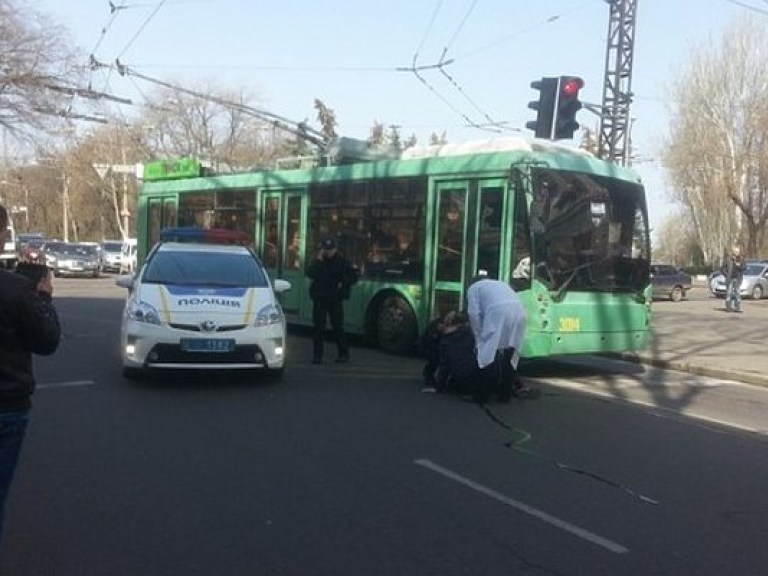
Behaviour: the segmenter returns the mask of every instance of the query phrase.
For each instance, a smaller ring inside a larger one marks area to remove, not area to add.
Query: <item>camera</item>
[[[24,262],[19,262],[16,267],[15,272],[28,278],[32,281],[35,286],[44,278],[49,274],[49,269],[47,265],[43,264]]]

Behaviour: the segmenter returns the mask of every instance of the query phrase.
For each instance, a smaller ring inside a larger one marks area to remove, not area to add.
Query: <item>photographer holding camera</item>
[[[0,269],[0,538],[2,534],[5,503],[17,464],[28,421],[31,404],[30,397],[34,391],[35,383],[32,368],[32,354],[49,355],[57,349],[60,336],[60,328],[57,314],[52,304],[53,289],[50,274],[44,266],[33,269],[29,268],[22,274]],[[4,246],[9,220],[8,213],[4,206],[0,206],[0,246]]]

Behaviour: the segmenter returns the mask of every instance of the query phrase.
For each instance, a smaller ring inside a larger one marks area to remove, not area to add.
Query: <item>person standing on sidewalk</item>
[[[537,391],[527,387],[517,377],[516,371],[519,359],[519,351],[524,337],[527,320],[526,313],[520,298],[508,283],[480,275],[472,279],[467,291],[467,311],[475,341],[478,366],[485,375],[481,380],[485,389],[477,392],[477,402],[486,403],[490,392],[495,392],[501,402],[508,402],[511,396],[522,398],[533,398],[537,396]]]
[[[7,270],[0,270],[0,538],[2,533],[5,504],[17,465],[28,422],[31,405],[30,397],[34,391],[35,383],[32,367],[32,354],[51,355],[58,347],[60,332],[58,317],[52,303],[53,289],[50,274],[37,281]],[[9,220],[7,210],[0,205],[0,246],[4,246]]]
[[[321,248],[316,259],[309,267],[307,274],[312,280],[310,287],[310,297],[313,302],[313,363],[318,364],[322,363],[326,322],[329,317],[337,347],[336,363],[346,363],[349,359],[349,348],[344,329],[344,318],[343,301],[349,298],[351,286],[357,281],[357,270],[338,252],[334,238],[327,238],[321,242]]]
[[[743,278],[743,274],[745,269],[745,263],[741,253],[740,247],[734,246],[728,259],[725,264],[723,272],[726,280],[726,299],[725,304],[727,312],[741,312],[741,297],[740,290]]]

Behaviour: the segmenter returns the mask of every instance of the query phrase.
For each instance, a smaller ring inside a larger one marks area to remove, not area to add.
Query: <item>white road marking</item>
[[[97,384],[91,380],[82,380],[80,381],[74,381],[54,383],[50,383],[40,384],[36,386],[36,389],[50,389],[57,388],[76,387],[93,385]]]
[[[539,519],[555,527],[570,533],[580,538],[617,554],[628,553],[629,549],[622,545],[535,508],[526,504],[508,497],[494,490],[473,481],[426,459],[416,459],[414,463],[466,486],[524,513]]]
[[[659,406],[656,402],[634,398],[618,397],[613,392],[597,389],[592,385],[561,379],[547,379],[546,383],[556,387],[572,389],[596,396],[619,402],[638,405],[651,409],[652,414],[661,417],[664,412],[669,419],[673,419],[680,422],[689,423],[688,418],[749,433],[764,434],[763,430],[700,414],[668,408],[663,406]]]

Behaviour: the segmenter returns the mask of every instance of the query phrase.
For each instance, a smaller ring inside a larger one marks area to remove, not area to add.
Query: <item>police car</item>
[[[115,281],[118,285],[129,289],[121,326],[121,350],[124,376],[138,377],[144,369],[262,369],[280,376],[285,366],[286,320],[275,294],[290,290],[291,284],[279,279],[272,284],[261,262],[249,247],[230,242],[238,236],[230,232],[193,229],[171,229],[163,231],[160,242],[154,247],[136,276],[121,276]]]

